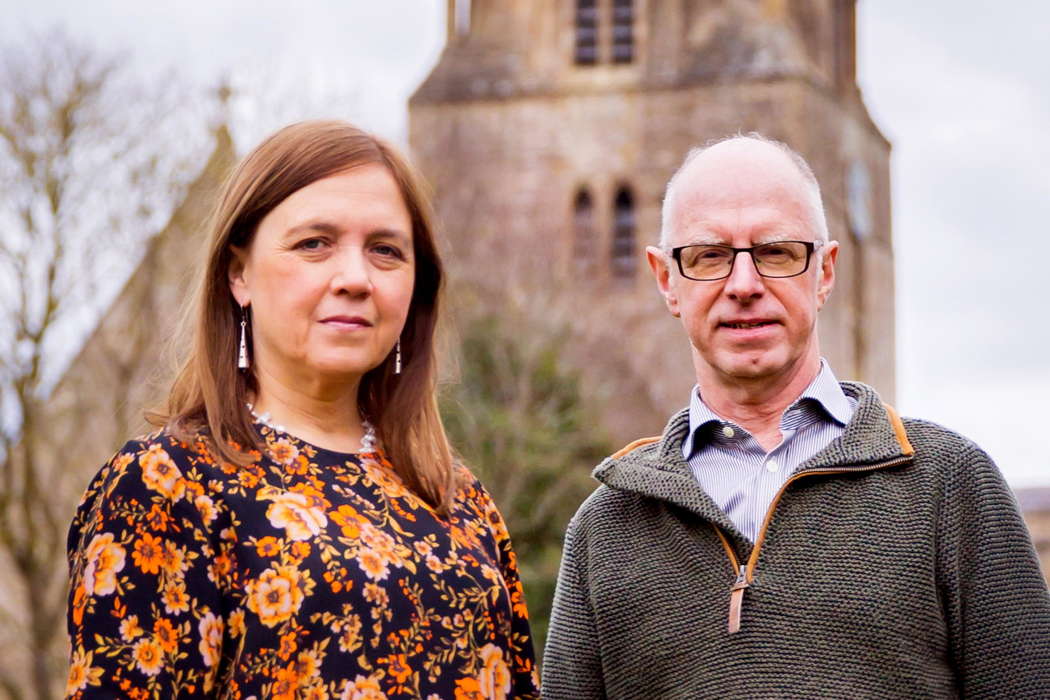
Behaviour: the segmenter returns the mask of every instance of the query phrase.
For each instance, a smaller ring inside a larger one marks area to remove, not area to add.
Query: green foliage
[[[506,521],[517,553],[538,654],[545,639],[566,524],[579,505],[595,486],[589,471],[612,450],[586,409],[577,373],[560,362],[558,348],[566,334],[562,329],[526,329],[495,316],[485,316],[469,322],[461,335],[461,379],[442,396],[442,412],[452,443],[493,496]]]

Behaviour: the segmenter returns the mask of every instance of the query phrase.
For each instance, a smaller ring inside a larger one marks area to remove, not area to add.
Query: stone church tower
[[[410,140],[414,156],[435,188],[440,219],[450,241],[454,273],[490,283],[496,293],[529,268],[533,272],[517,294],[552,307],[568,306],[575,320],[565,346],[604,398],[630,397],[630,410],[618,400],[606,422],[626,439],[660,429],[668,413],[686,403],[692,370],[681,329],[667,319],[644,259],[644,246],[657,240],[664,185],[690,148],[733,133],[755,131],[785,142],[804,155],[821,183],[831,237],[842,244],[836,290],[820,319],[822,349],[841,379],[858,379],[874,385],[889,402],[894,394],[894,280],[890,214],[889,143],[868,115],[856,83],[855,0],[448,0],[448,40],[438,63],[410,100]]]

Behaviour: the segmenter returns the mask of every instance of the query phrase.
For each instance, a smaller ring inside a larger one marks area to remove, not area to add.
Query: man
[[[567,534],[543,667],[543,693],[548,700],[600,698],[1050,698],[1050,599],[1030,540],[1011,493],[990,458],[970,441],[929,422],[898,418],[869,386],[837,381],[818,350],[817,315],[833,288],[839,246],[828,238],[818,185],[805,162],[785,146],[752,136],[732,138],[691,154],[667,187],[660,246],[647,248],[647,257],[669,312],[680,319],[691,345],[696,381],[688,407],[673,417],[661,437],[634,442],[595,469],[601,485],[576,513]]]

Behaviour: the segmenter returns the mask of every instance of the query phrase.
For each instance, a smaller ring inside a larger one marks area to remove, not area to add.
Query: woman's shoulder
[[[222,471],[223,464],[212,456],[207,440],[201,435],[185,437],[165,427],[129,440],[103,464],[90,481],[78,505],[78,518],[86,517],[89,513],[120,504],[124,507],[150,506],[152,502],[165,501],[174,504],[205,490],[202,483]]]

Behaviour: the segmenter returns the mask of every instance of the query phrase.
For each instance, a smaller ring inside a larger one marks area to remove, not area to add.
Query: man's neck
[[[753,436],[765,450],[770,451],[781,442],[780,419],[786,409],[796,401],[817,376],[820,370],[820,361],[818,357],[813,361],[801,363],[795,371],[776,378],[736,378],[723,375],[708,376],[698,371],[698,384],[703,402],[716,414],[740,426]]]

